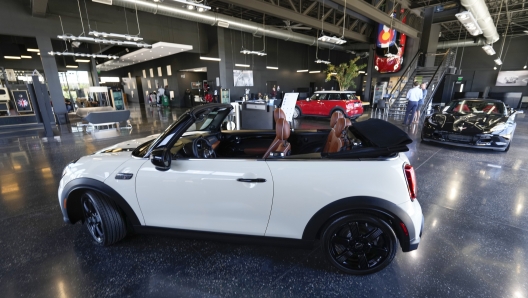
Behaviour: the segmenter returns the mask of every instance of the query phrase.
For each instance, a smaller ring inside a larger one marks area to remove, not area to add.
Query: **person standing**
[[[421,89],[423,93],[422,99],[419,100],[417,109],[415,114],[413,123],[418,123],[420,118],[420,112],[424,104],[424,100],[426,99],[427,91],[427,85],[426,83],[422,83],[420,86]]]
[[[157,97],[157,104],[160,105],[161,105],[162,101],[162,96],[164,96],[165,92],[165,90],[161,84],[158,90]]]
[[[410,90],[409,90],[406,97],[408,100],[406,111],[404,117],[403,125],[410,125],[413,119],[414,114],[418,106],[418,104],[419,100],[423,98],[423,93],[419,86],[420,85],[416,80],[413,84],[414,86],[415,87]]]

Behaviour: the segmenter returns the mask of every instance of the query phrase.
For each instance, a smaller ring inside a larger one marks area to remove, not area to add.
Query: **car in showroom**
[[[340,111],[350,119],[356,119],[363,114],[363,110],[362,101],[355,96],[355,91],[316,91],[310,98],[297,100],[293,117],[296,119],[302,116],[309,116],[330,117],[335,111]]]
[[[400,71],[403,63],[403,56],[405,51],[406,35],[398,32],[394,29],[382,24],[379,24],[374,60],[374,68],[380,73],[392,73]]]
[[[515,118],[517,114],[523,112],[510,109],[500,100],[471,98],[451,101],[442,111],[438,111],[425,118],[421,136],[423,141],[437,142],[451,145],[500,151],[508,151],[510,147],[516,126]]]
[[[169,233],[183,237],[263,243],[286,243],[310,247],[320,243],[327,260],[341,271],[352,274],[369,274],[382,269],[391,263],[399,246],[405,252],[417,250],[421,237],[424,219],[417,197],[415,172],[404,153],[411,140],[405,132],[385,121],[372,119],[351,126],[349,119],[339,117],[331,130],[291,130],[282,112],[276,109],[276,131],[238,130],[222,131],[222,124],[233,109],[231,105],[213,103],[193,108],[183,114],[161,134],[120,143],[74,161],[65,167],[58,190],[59,201],[64,221],[70,223],[83,222],[95,243],[104,246],[111,245],[124,238],[128,232],[143,233]],[[328,141],[330,150],[321,151]]]

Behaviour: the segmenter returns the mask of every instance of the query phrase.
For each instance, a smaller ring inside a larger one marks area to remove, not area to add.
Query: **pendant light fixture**
[[[318,48],[319,50],[318,43],[319,39],[317,40],[316,41],[316,58],[315,63],[319,64],[323,63],[321,64],[329,64],[332,62],[325,60],[319,59],[318,56]]]
[[[343,9],[344,14],[343,19],[344,17],[343,24],[343,33],[341,37],[333,36],[328,36],[324,34],[324,5],[325,1],[323,0],[323,13],[321,19],[321,24],[322,22],[321,29],[321,35],[318,39],[319,41],[331,43],[339,45],[341,45],[347,42],[344,38],[345,27],[346,21],[346,0],[345,0],[344,5],[344,11]]]

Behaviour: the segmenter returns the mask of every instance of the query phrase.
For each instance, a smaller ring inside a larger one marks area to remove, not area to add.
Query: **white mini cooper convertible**
[[[331,130],[291,130],[280,109],[274,110],[276,131],[221,130],[233,106],[226,104],[208,104],[191,110],[183,114],[161,134],[118,144],[71,162],[64,170],[58,191],[59,201],[65,222],[70,223],[83,222],[98,245],[110,245],[124,238],[127,232],[146,233],[167,232],[186,237],[212,238],[223,240],[282,241],[300,244],[320,243],[329,262],[342,271],[352,274],[366,274],[375,272],[387,266],[393,260],[399,245],[404,252],[418,249],[424,221],[421,208],[416,197],[416,182],[413,168],[403,153],[411,141],[403,131],[388,122],[372,119],[350,125],[350,121],[337,112],[331,119]]]

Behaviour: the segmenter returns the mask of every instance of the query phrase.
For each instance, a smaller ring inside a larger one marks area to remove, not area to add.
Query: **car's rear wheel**
[[[300,109],[296,106],[294,110],[293,117],[294,119],[298,119],[301,115],[301,113]]]
[[[394,232],[390,226],[384,221],[376,217],[364,214],[350,214],[338,218],[329,224],[324,231],[322,239],[323,251],[328,261],[337,268],[345,273],[359,275],[370,274],[378,271],[386,267],[395,257],[398,241]]]
[[[81,198],[82,209],[84,218],[84,222],[87,227],[89,232],[97,244],[104,246],[111,245],[124,238],[126,234],[126,223],[117,206],[112,202],[104,198],[104,196],[94,191],[86,191]]]

